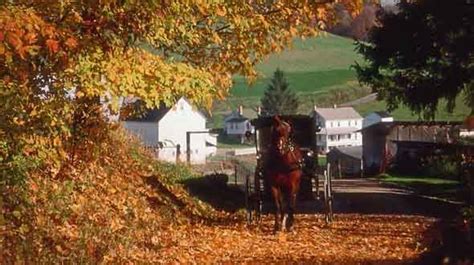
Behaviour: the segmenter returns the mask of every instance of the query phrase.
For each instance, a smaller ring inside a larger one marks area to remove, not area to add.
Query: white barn
[[[123,122],[123,126],[129,131],[139,137],[145,146],[156,149],[158,154],[158,159],[171,162],[187,161],[187,139],[189,136],[190,158],[191,164],[201,164],[206,162],[206,157],[216,154],[216,136],[210,133],[206,126],[206,117],[199,111],[192,106],[185,98],[181,98],[170,108],[162,106],[158,109],[153,109],[140,118],[136,119],[127,120]]]
[[[336,147],[362,146],[362,136],[359,130],[362,128],[362,122],[363,120],[359,113],[351,107],[317,108],[316,106],[311,114],[315,121],[316,125],[322,129],[317,134],[317,141],[318,151],[322,153],[326,153]]]

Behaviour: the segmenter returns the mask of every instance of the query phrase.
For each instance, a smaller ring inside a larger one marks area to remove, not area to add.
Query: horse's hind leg
[[[281,228],[280,224],[281,220],[279,220],[283,217],[282,214],[282,201],[281,197],[282,195],[280,189],[279,189],[276,187],[272,187],[271,189],[275,204],[276,209],[275,210],[275,216],[274,231],[277,232],[281,230]]]

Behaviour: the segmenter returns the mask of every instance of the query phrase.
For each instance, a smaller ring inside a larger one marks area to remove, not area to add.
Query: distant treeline
[[[335,26],[330,27],[329,32],[342,36],[352,38],[358,40],[367,40],[367,35],[371,28],[377,24],[377,12],[392,12],[396,11],[396,6],[392,5],[386,5],[382,8],[379,4],[374,3],[371,1],[366,1],[363,9],[359,15],[354,18],[350,15],[348,11],[342,6],[338,6],[337,9],[338,22]]]

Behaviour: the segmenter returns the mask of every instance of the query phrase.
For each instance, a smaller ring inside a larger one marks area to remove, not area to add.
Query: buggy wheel
[[[251,191],[250,183],[250,179],[249,175],[246,176],[245,185],[245,203],[247,212],[246,216],[248,225],[249,225],[252,223],[253,219],[253,213],[252,215],[253,208],[251,196],[252,192]]]
[[[319,177],[318,175],[314,175],[311,177],[311,181],[312,195],[313,199],[319,200],[320,199],[319,190]]]
[[[259,172],[257,171],[254,175],[254,182],[255,196],[253,202],[252,200],[253,205],[255,208],[255,218],[256,222],[260,222],[263,206],[262,192],[263,188],[263,181]]]
[[[330,171],[326,171],[324,175],[325,179],[324,184],[324,198],[326,215],[325,218],[326,223],[329,223],[333,221],[333,199],[332,192],[331,179],[329,174],[328,172]]]
[[[333,212],[332,199],[328,199],[326,203],[326,213],[325,220],[327,224],[331,223],[333,220]]]

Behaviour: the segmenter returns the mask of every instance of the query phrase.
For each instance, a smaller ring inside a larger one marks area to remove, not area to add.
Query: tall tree
[[[466,102],[474,113],[474,45],[474,26],[473,22],[474,6],[463,0],[446,1],[442,0],[418,0],[416,1],[401,1],[398,5],[398,11],[394,13],[383,13],[379,19],[382,26],[373,28],[367,43],[358,43],[358,51],[367,59],[367,64],[356,66],[360,82],[370,85],[381,99],[385,99],[390,110],[395,109],[401,103],[407,105],[412,111],[422,115],[426,118],[433,118],[441,100],[446,100],[449,112],[453,110],[458,95],[463,94]]]
[[[286,79],[283,71],[277,68],[270,83],[267,88],[261,101],[262,107],[262,115],[266,116],[270,116],[278,114],[283,115],[293,114],[297,113],[299,104],[298,99],[295,93],[289,88],[289,84]]]

